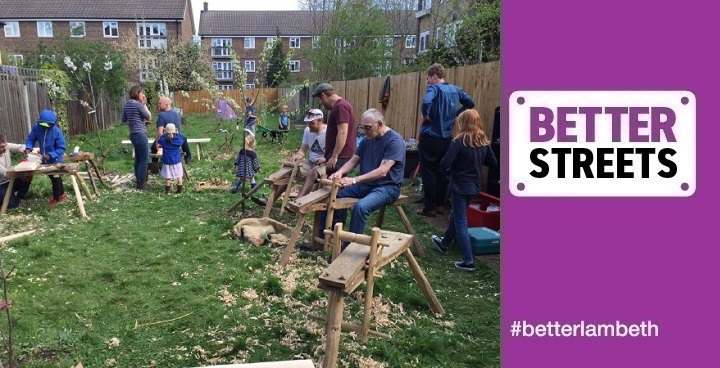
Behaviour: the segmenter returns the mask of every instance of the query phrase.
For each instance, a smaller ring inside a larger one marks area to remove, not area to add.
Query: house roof
[[[319,35],[324,13],[317,11],[202,11],[200,15],[198,35],[202,37],[223,36],[275,36],[278,32],[285,36],[306,36]],[[394,33],[400,35],[415,34],[417,24],[413,12],[409,11],[405,12],[391,11],[385,13],[391,24],[398,24]],[[398,17],[402,18],[402,22],[394,22],[389,20],[399,19]]]
[[[133,20],[142,19],[183,19],[185,14],[186,6],[190,6],[188,0],[2,0],[2,6],[0,6],[0,20],[6,21],[16,19],[95,19],[122,20],[129,19]]]

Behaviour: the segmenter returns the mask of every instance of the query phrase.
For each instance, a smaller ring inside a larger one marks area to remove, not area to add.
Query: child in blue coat
[[[34,147],[35,143],[38,143],[39,149],[43,164],[57,164],[62,163],[63,156],[66,150],[66,143],[61,129],[56,125],[57,121],[56,114],[51,110],[46,109],[41,112],[36,124],[32,128],[25,145],[25,153],[30,154]],[[49,176],[52,186],[53,195],[49,203],[51,205],[57,205],[68,197],[64,193],[64,189],[61,177],[57,176]]]
[[[185,139],[178,131],[174,123],[167,123],[164,129],[164,135],[158,139],[158,143],[163,150],[161,175],[165,178],[165,193],[170,194],[173,180],[177,180],[176,184],[177,188],[176,193],[183,193],[183,171],[181,149]]]

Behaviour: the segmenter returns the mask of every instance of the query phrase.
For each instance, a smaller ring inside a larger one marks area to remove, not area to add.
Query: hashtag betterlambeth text
[[[612,323],[592,323],[581,321],[574,323],[564,323],[557,321],[549,321],[541,323],[534,323],[523,320],[514,320],[510,327],[511,337],[588,337],[592,338],[603,337],[657,337],[659,334],[659,326],[651,321],[644,321],[637,323],[624,323],[620,321],[615,321]]]

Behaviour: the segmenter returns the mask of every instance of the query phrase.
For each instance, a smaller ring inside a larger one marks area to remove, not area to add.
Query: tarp
[[[216,107],[216,119],[221,119],[225,120],[236,119],[237,115],[231,106],[223,99],[218,99]]]

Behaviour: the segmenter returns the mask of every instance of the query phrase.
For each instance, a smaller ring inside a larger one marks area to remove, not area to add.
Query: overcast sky
[[[203,3],[207,1],[209,10],[299,10],[298,0],[192,0],[193,15],[195,22],[195,28],[197,33],[200,14],[200,12],[203,8]]]

